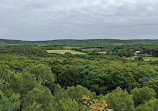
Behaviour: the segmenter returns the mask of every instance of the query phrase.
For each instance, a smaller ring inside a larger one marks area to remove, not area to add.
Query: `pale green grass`
[[[127,57],[128,60],[133,60],[138,56],[134,56],[132,57]]]
[[[146,61],[148,61],[152,60],[153,61],[158,60],[158,57],[144,57],[142,58]],[[132,56],[134,57],[129,57],[126,59],[133,60],[138,56]]]
[[[153,61],[158,60],[158,57],[144,57],[143,59],[146,61],[152,60]]]
[[[105,50],[104,52],[97,52],[101,54],[106,54]]]
[[[45,50],[49,53],[53,53],[64,54],[67,52],[71,53],[72,54],[87,54],[85,53],[84,53],[72,50]]]
[[[98,48],[89,48],[87,49],[81,49],[84,51],[89,51],[98,50],[102,50]]]

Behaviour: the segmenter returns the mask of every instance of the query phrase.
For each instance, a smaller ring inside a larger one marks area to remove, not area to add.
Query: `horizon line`
[[[13,39],[5,39],[1,38],[3,39],[0,38],[0,41],[3,40],[18,41],[23,41],[30,42],[34,42],[47,41],[55,41],[60,40],[58,41],[71,40],[79,40],[77,41],[84,40],[120,40],[124,41],[125,40],[129,41],[136,40],[134,41],[139,40],[150,40],[148,41],[158,40],[158,39],[59,39],[45,40],[27,40]]]

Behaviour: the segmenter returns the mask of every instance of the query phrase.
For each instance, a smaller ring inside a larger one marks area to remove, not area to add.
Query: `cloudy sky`
[[[0,0],[0,39],[8,39],[31,40],[43,40],[66,39],[158,39],[158,0]]]

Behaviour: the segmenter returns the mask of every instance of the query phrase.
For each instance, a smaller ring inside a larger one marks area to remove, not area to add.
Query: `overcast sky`
[[[158,0],[0,0],[0,39],[7,39],[30,40],[43,40],[66,39],[158,39]]]

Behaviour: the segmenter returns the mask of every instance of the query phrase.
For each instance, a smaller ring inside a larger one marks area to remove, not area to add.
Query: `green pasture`
[[[144,57],[143,59],[146,61],[151,61],[149,60],[153,61],[158,60],[158,57]]]
[[[151,61],[149,60],[154,61],[158,60],[158,57],[144,57],[142,58],[146,61]],[[133,60],[138,56],[135,56],[131,57],[126,58],[129,60]]]
[[[85,53],[72,50],[45,50],[49,53],[53,53],[64,54],[67,52],[71,53],[72,54],[87,54]]]
[[[97,52],[100,54],[106,54],[106,51],[102,52]]]
[[[84,51],[89,51],[98,50],[102,50],[98,48],[88,48],[86,49],[81,49]]]

